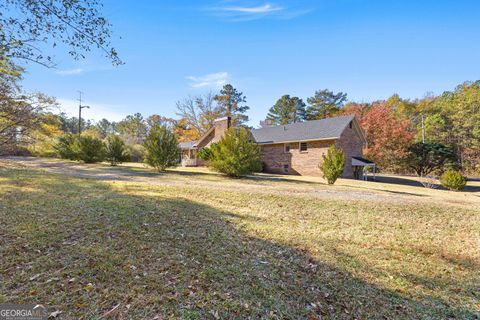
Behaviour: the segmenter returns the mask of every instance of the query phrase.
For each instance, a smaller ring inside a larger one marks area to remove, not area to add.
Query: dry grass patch
[[[323,200],[303,195],[261,194],[244,189],[223,191],[186,185],[158,185],[115,181],[103,182],[12,168],[0,172],[0,302],[40,302],[62,312],[67,317],[100,318],[115,307],[115,317],[128,319],[175,318],[191,319],[224,318],[238,319],[251,318],[279,319],[324,318],[338,319],[407,318],[437,319],[444,318],[473,318],[479,315],[480,254],[479,249],[480,213],[476,208],[444,207],[427,203],[402,205],[380,202]]]

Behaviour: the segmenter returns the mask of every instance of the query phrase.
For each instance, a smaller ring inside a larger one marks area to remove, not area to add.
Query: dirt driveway
[[[443,204],[457,205],[480,208],[480,182],[473,182],[465,192],[455,193],[449,191],[425,189],[413,180],[398,177],[380,176],[378,182],[370,182],[345,179],[340,179],[335,186],[328,186],[320,178],[260,174],[240,179],[230,179],[202,168],[180,168],[169,170],[164,173],[158,173],[140,164],[131,163],[115,167],[104,164],[85,164],[76,162],[53,159],[26,157],[1,157],[0,162],[7,162],[27,168],[46,171],[52,173],[104,181],[116,181],[151,184],[206,188],[225,191],[270,194],[281,194],[329,199],[397,203],[433,202]]]

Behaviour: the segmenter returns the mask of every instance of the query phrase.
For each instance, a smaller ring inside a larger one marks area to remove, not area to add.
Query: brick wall
[[[299,146],[299,142],[290,143],[290,153],[284,153],[284,144],[275,144],[262,146],[262,160],[264,163],[264,169],[266,172],[287,174],[284,171],[284,165],[288,165],[288,174],[306,175],[313,176],[321,176],[322,174],[318,166],[318,165],[322,158],[322,154],[326,152],[329,147],[334,143],[334,140],[330,140],[326,141],[311,141],[307,142],[307,147],[309,149],[305,152],[300,152]]]
[[[336,142],[336,147],[340,148],[344,151],[346,159],[346,163],[344,171],[343,177],[348,178],[353,178],[352,157],[355,156],[363,156],[363,141],[358,135],[353,128],[347,127],[342,134],[340,138]]]
[[[223,137],[226,131],[227,131],[231,124],[231,118],[229,117],[224,117],[226,118],[217,119],[214,124],[215,130],[214,136],[212,140],[212,143],[217,142]]]
[[[300,152],[298,142],[290,143],[290,153],[284,153],[284,144],[262,145],[262,160],[264,164],[264,172],[287,174],[284,170],[284,165],[288,165],[288,174],[315,176],[322,176],[322,173],[318,166],[322,159],[322,156],[333,143],[345,152],[346,162],[343,177],[348,178],[353,178],[353,170],[351,164],[352,156],[362,156],[363,143],[361,139],[352,128],[347,127],[341,136],[339,140],[313,141],[307,142],[308,151],[304,152]]]

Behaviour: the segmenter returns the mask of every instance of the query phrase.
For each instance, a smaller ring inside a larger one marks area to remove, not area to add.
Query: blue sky
[[[58,98],[66,112],[75,112],[77,90],[83,91],[86,103],[93,108],[83,111],[86,118],[119,120],[125,115],[140,112],[146,116],[154,113],[175,118],[175,103],[184,97],[217,90],[223,83],[231,83],[245,94],[250,108],[251,125],[256,126],[279,97],[285,93],[306,99],[318,89],[328,89],[347,92],[350,101],[368,101],[385,98],[396,92],[406,98],[422,97],[428,92],[439,93],[450,90],[463,81],[480,79],[480,40],[479,1],[404,0],[400,1],[336,0],[259,1],[255,0],[201,1],[129,1],[105,0],[103,12],[113,25],[113,42],[125,64],[115,68],[96,51],[81,61],[74,61],[62,51],[54,51],[58,65],[54,70],[28,64],[24,83],[25,89],[45,92]]]

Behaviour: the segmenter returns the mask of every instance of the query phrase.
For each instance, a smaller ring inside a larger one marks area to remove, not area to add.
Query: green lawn
[[[248,186],[237,190],[213,188],[189,184],[187,179],[198,179],[173,170],[167,176],[171,181],[178,174],[179,184],[156,184],[113,180],[103,181],[53,174],[31,169],[4,166],[0,171],[0,302],[44,303],[53,311],[62,311],[60,318],[98,319],[117,306],[109,315],[121,319],[259,319],[403,319],[473,319],[480,316],[480,210],[472,206],[445,205],[437,201],[399,203],[382,201],[342,200],[321,199],[303,194],[247,191],[256,180],[235,180],[235,184]],[[226,178],[217,177],[210,183],[222,183]],[[288,188],[289,181],[282,181],[282,188]],[[276,183],[262,180],[265,187]]]

